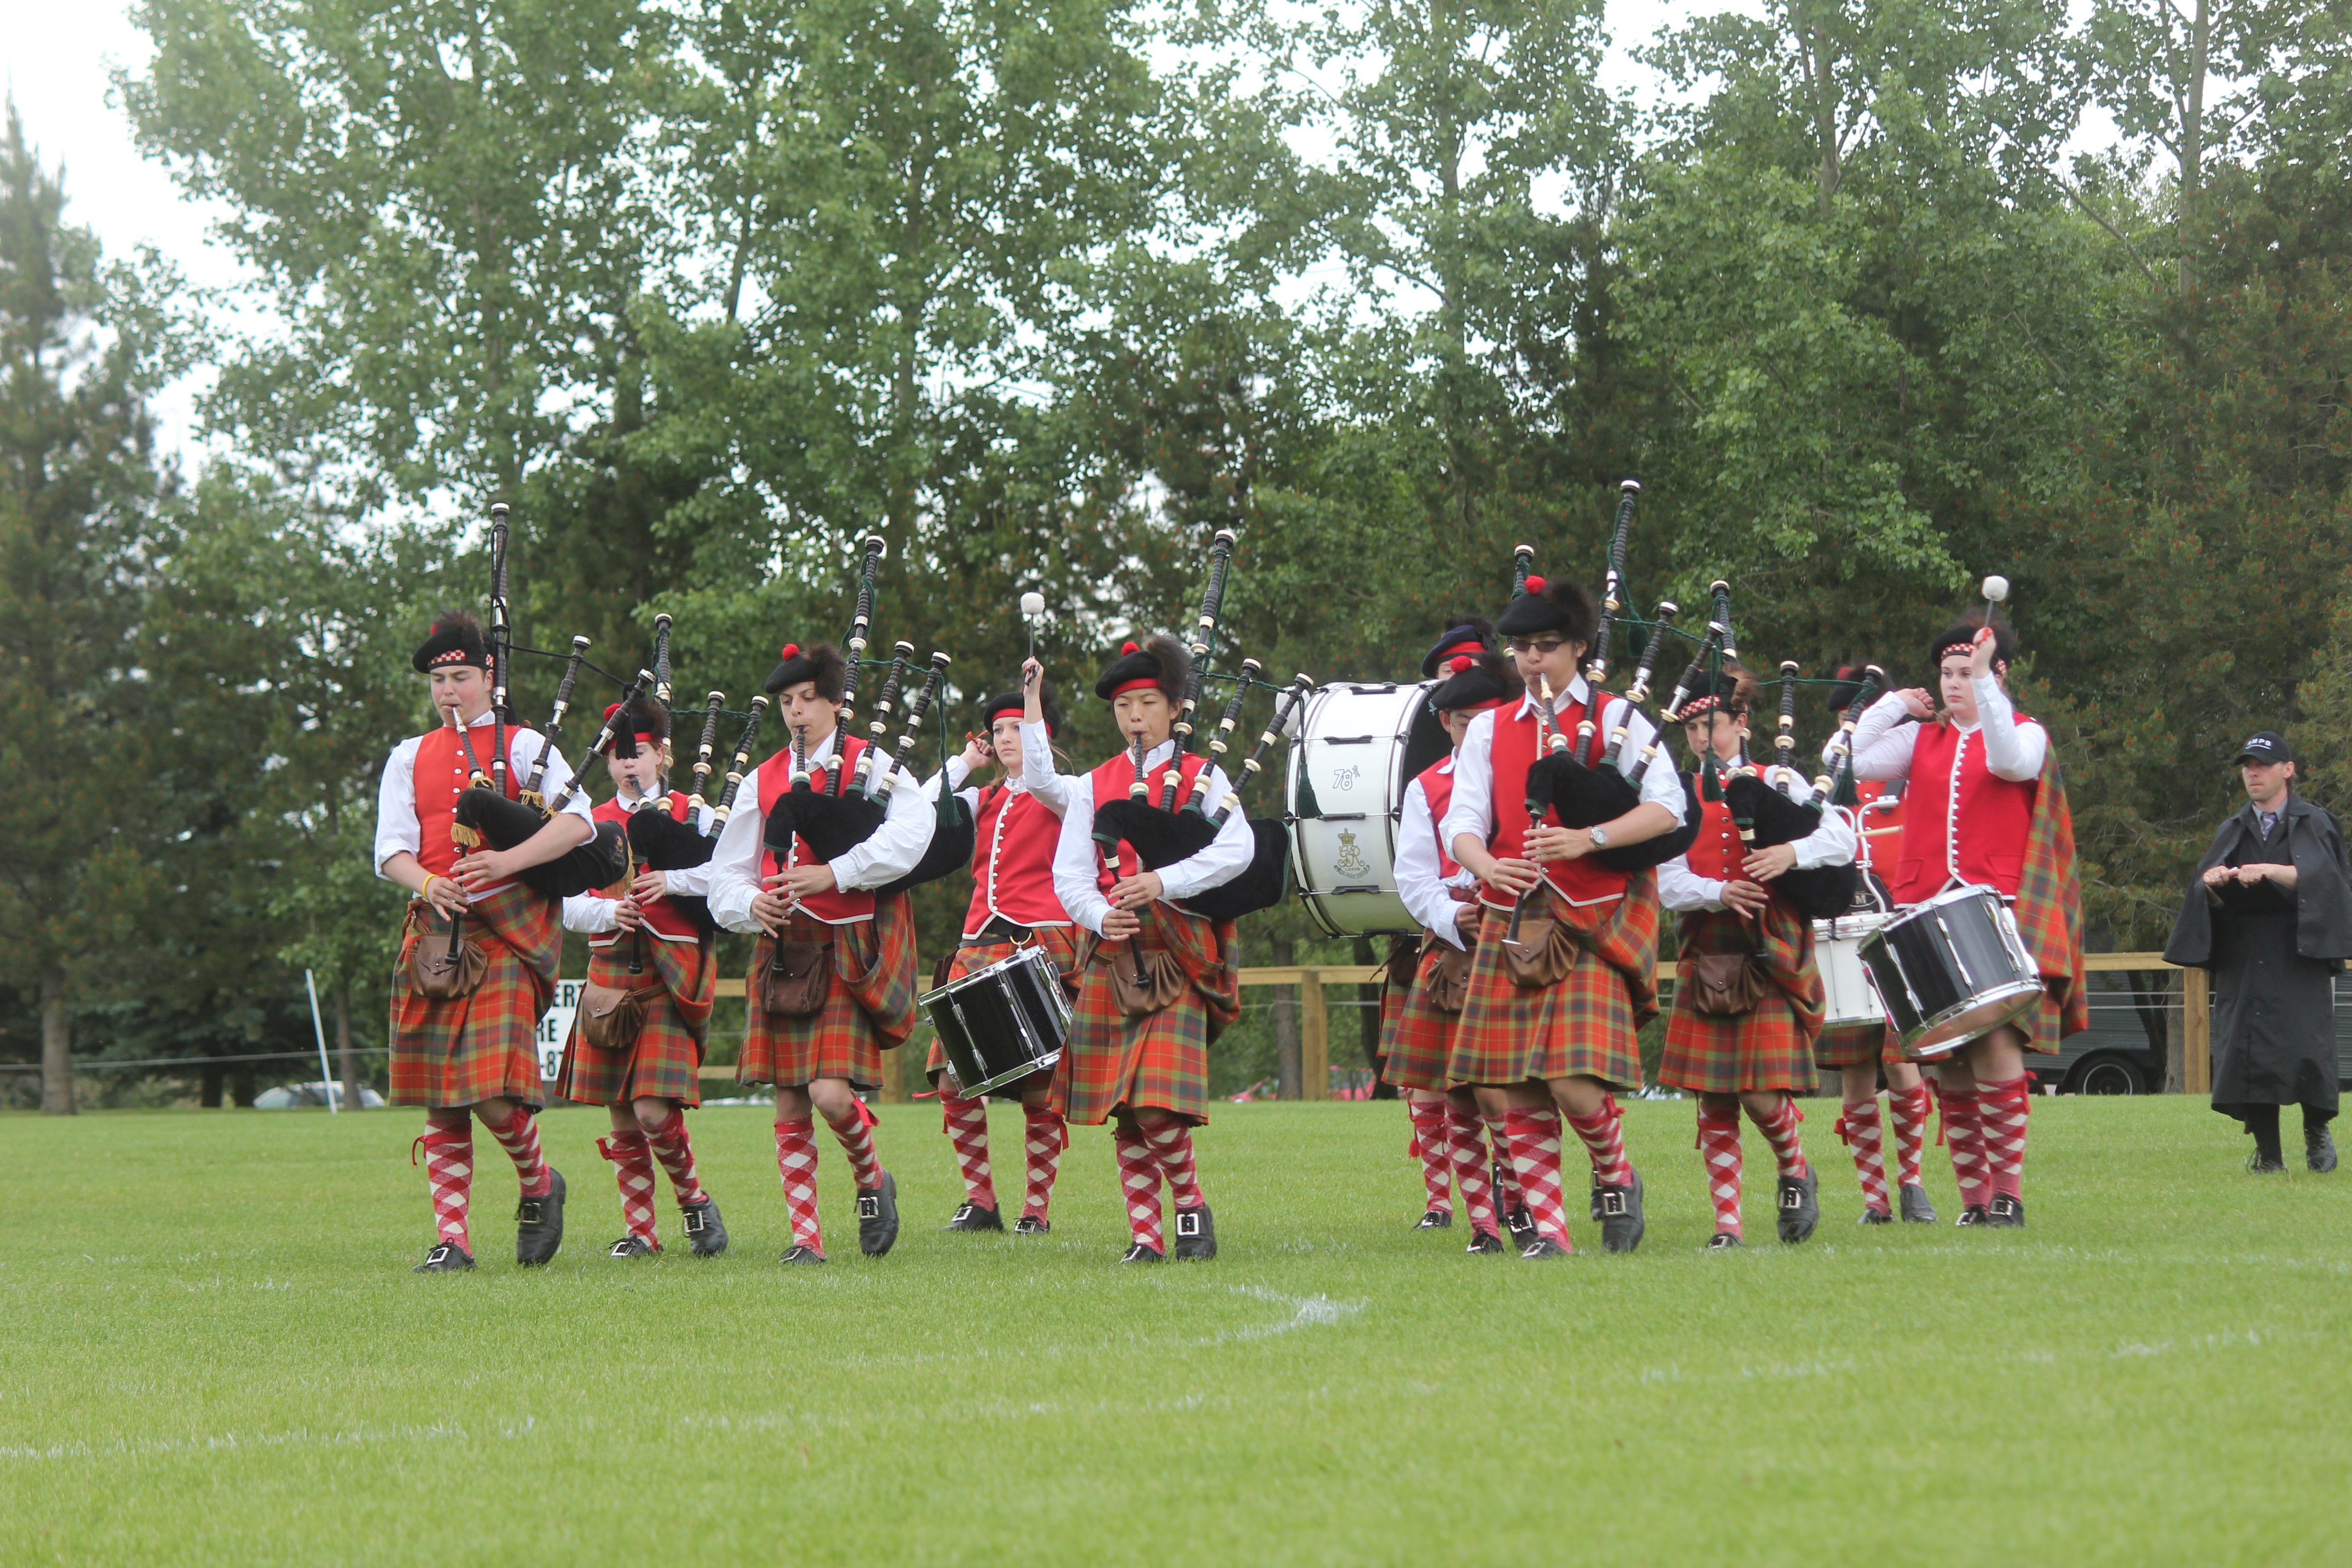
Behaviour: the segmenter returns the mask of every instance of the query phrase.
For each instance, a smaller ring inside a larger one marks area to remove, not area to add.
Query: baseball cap
[[[2251,761],[2258,764],[2266,765],[2294,761],[2292,751],[2284,738],[2274,731],[2265,731],[2256,733],[2244,742],[2236,754],[2232,766]]]

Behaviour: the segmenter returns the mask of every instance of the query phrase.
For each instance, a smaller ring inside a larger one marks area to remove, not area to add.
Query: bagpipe
[[[1799,664],[1786,659],[1780,665],[1781,681],[1775,739],[1777,760],[1769,780],[1748,773],[1737,773],[1721,785],[1721,795],[1746,847],[1754,850],[1796,843],[1819,830],[1830,797],[1824,793],[1807,804],[1793,799],[1792,782],[1801,776],[1794,766],[1794,710]],[[1860,870],[1851,862],[1812,868],[1792,868],[1769,884],[1772,892],[1806,920],[1831,919],[1851,911],[1859,885]]]
[[[951,658],[935,650],[916,697],[906,704],[904,729],[894,748],[883,747],[890,722],[900,702],[915,645],[898,641],[869,723],[864,747],[854,767],[845,761],[876,603],[874,577],[887,545],[878,534],[865,540],[850,626],[845,643],[843,695],[836,720],[835,760],[818,788],[804,731],[796,727],[788,742],[790,778],[764,823],[763,847],[781,862],[792,856],[796,837],[820,860],[831,861],[867,840],[883,826],[902,771],[899,763],[919,742],[923,725],[939,700]],[[975,842],[970,808],[943,788],[934,831],[919,864],[906,875],[875,890],[878,896],[901,892],[949,875],[969,862]],[[749,742],[730,774],[725,805],[731,810]]]
[[[1240,809],[1243,790],[1263,772],[1266,752],[1289,728],[1314,681],[1300,673],[1288,687],[1274,688],[1260,679],[1262,666],[1254,658],[1241,660],[1234,676],[1214,676],[1210,669],[1223,647],[1222,606],[1236,535],[1221,529],[1213,539],[1209,573],[1192,634],[1184,692],[1171,728],[1174,750],[1156,799],[1149,784],[1140,737],[1132,745],[1134,777],[1128,797],[1107,802],[1095,812],[1093,837],[1108,859],[1116,862],[1118,844],[1125,842],[1146,869],[1157,871],[1207,849]],[[1244,817],[1255,846],[1250,863],[1240,876],[1180,902],[1180,908],[1211,921],[1229,921],[1276,906],[1287,893],[1289,838],[1281,819]],[[1221,801],[1210,801],[1212,766],[1223,763],[1252,689],[1277,692],[1277,710]],[[1216,727],[1199,736],[1204,687],[1222,679],[1233,686]],[[1189,787],[1183,782],[1184,764],[1196,738],[1202,739],[1201,763]]]

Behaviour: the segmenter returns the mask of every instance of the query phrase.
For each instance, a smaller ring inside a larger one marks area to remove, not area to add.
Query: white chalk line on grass
[[[0,1460],[17,1463],[93,1458],[137,1458],[309,1447],[339,1447],[452,1440],[523,1440],[541,1435],[534,1417],[518,1421],[499,1423],[495,1431],[476,1431],[451,1423],[322,1432],[299,1427],[282,1432],[251,1434],[232,1432],[186,1438],[121,1438],[95,1443],[79,1440],[47,1445],[0,1445]]]
[[[1226,1293],[1286,1308],[1286,1315],[1273,1321],[1223,1330],[1206,1336],[1108,1335],[1087,1342],[1021,1346],[1000,1350],[982,1345],[969,1350],[908,1352],[884,1356],[856,1352],[843,1358],[844,1364],[856,1369],[875,1370],[971,1362],[1053,1359],[1072,1355],[1097,1355],[1108,1349],[1150,1350],[1209,1347],[1220,1344],[1249,1342],[1314,1328],[1339,1326],[1369,1308],[1369,1300],[1339,1301],[1321,1294],[1297,1297],[1258,1286],[1224,1286]]]

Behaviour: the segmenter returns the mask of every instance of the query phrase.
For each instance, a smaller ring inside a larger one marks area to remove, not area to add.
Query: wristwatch
[[[1588,830],[1592,847],[1604,849],[1610,842],[1608,835],[1604,827],[1596,826]]]

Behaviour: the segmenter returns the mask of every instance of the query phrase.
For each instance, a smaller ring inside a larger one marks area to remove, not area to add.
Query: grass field
[[[1419,1187],[1393,1103],[1227,1107],[1200,1141],[1224,1254],[1213,1264],[1126,1269],[1107,1137],[1078,1129],[1048,1239],[943,1236],[953,1168],[929,1107],[889,1108],[878,1137],[900,1180],[908,1230],[887,1260],[858,1258],[837,1149],[824,1151],[830,1268],[789,1271],[766,1114],[748,1107],[699,1113],[699,1154],[737,1242],[724,1259],[605,1260],[618,1213],[588,1111],[548,1115],[547,1147],[572,1183],[571,1240],[552,1268],[527,1275],[511,1266],[512,1176],[484,1137],[473,1277],[410,1275],[429,1237],[423,1174],[408,1168],[411,1113],[169,1112],[0,1119],[0,1187],[12,1242],[0,1265],[0,1563],[2305,1563],[2351,1560],[2352,1174],[2250,1179],[2234,1129],[2191,1099],[2037,1100],[2022,1234],[1903,1226],[1862,1230],[1831,1101],[1809,1101],[1808,1143],[1824,1171],[1824,1226],[1811,1245],[1711,1255],[1687,1103],[1629,1107],[1629,1140],[1650,1184],[1650,1236],[1632,1258],[1589,1252],[1549,1267],[1462,1256],[1460,1233],[1413,1234]],[[1750,1134],[1750,1237],[1770,1236],[1769,1162]],[[1948,1169],[1931,1165],[1930,1192],[1953,1213]],[[1018,1120],[998,1113],[999,1147],[1017,1148]]]

